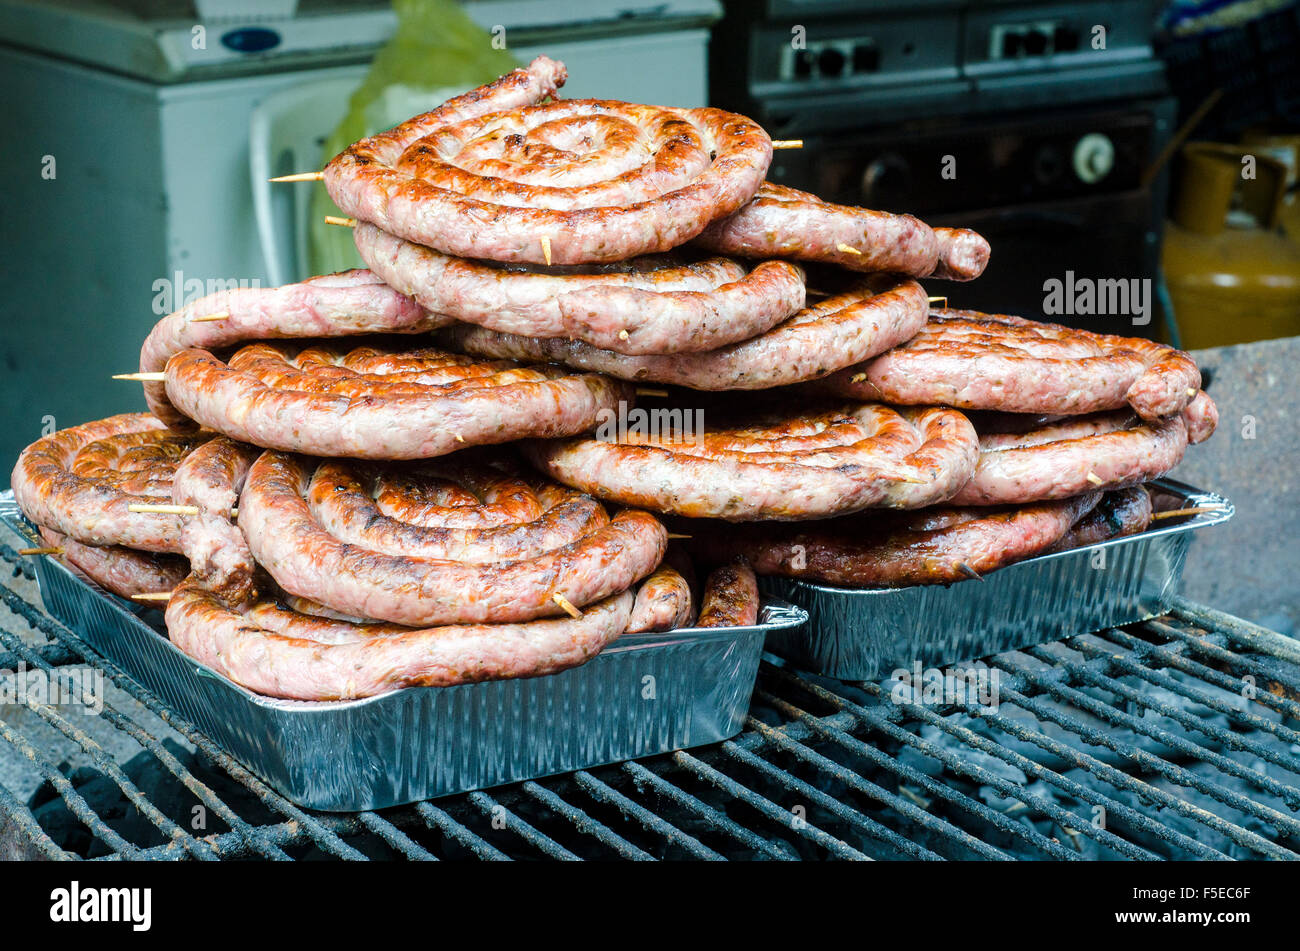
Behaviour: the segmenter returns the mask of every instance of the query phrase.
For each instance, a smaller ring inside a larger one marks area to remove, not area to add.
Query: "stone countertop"
[[[1220,425],[1214,436],[1202,445],[1190,447],[1184,460],[1170,475],[1192,485],[1226,495],[1236,506],[1235,516],[1226,524],[1199,532],[1190,552],[1181,591],[1185,596],[1286,633],[1295,634],[1300,626],[1300,450],[1300,336],[1192,352],[1209,379],[1208,391],[1220,410]]]

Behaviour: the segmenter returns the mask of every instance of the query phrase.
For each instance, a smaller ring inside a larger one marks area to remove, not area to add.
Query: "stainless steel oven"
[[[732,5],[713,35],[711,87],[713,102],[753,114],[775,134],[804,139],[804,148],[779,152],[769,174],[773,180],[813,191],[828,200],[917,215],[931,223],[971,227],[986,235],[995,251],[981,279],[965,285],[934,285],[954,305],[1031,316],[1042,315],[1045,281],[1075,278],[1156,280],[1166,188],[1165,176],[1145,177],[1173,130],[1177,109],[1151,45],[1155,10],[1151,2],[1045,4],[1015,0],[975,4],[953,0],[921,0],[907,4],[845,0],[770,0]],[[1128,314],[1052,315],[1052,319],[1106,332],[1154,334],[1162,324],[1158,316],[1144,325]]]

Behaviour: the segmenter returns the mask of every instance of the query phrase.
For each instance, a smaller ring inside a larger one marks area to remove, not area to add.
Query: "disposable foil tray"
[[[184,654],[167,639],[160,611],[109,595],[52,557],[36,558],[36,574],[46,609],[292,802],[321,811],[355,811],[380,808],[715,742],[739,733],[749,706],[765,635],[806,622],[804,611],[775,599],[765,599],[757,626],[689,630],[622,636],[585,665],[549,676],[438,688],[408,688],[375,697],[347,702],[308,702],[274,699],[252,693]],[[0,494],[0,518],[33,544],[41,544],[7,492]]]
[[[872,589],[849,589],[777,577],[759,579],[765,593],[805,608],[810,616],[807,626],[770,632],[766,647],[802,669],[846,680],[879,681],[899,668],[937,667],[1149,618],[1164,613],[1179,583],[1194,531],[1227,521],[1235,510],[1225,497],[1163,478],[1150,484],[1164,509],[1222,506],[1215,510],[1171,519],[1142,533],[1068,551],[1037,556],[974,579],[949,584]]]

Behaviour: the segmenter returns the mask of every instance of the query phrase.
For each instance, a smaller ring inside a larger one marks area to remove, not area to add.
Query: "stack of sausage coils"
[[[1187,354],[1150,342],[1103,336],[1013,318],[932,309],[918,278],[970,281],[984,269],[990,248],[974,231],[931,228],[915,218],[841,206],[764,181],[774,146],[761,127],[734,113],[558,98],[565,67],[541,56],[530,65],[342,152],[322,175],[368,267],[273,289],[228,290],[162,318],[143,344],[140,369],[151,414],[120,415],[48,435],[23,452],[12,476],[16,501],[62,558],[111,592],[164,600],[168,634],[178,647],[254,692],[305,700],[350,699],[397,689],[549,674],[583,663],[624,633],[754,624],[759,609],[755,571],[858,586],[951,582],[1042,552],[1145,529],[1152,501],[1140,484],[1167,471],[1214,428],[1215,411]],[[640,396],[665,426],[625,425]]]

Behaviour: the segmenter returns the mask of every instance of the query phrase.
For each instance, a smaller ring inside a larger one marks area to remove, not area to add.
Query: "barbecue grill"
[[[341,815],[309,812],[282,798],[38,606],[30,568],[11,547],[0,545],[8,571],[0,595],[9,614],[0,625],[0,669],[40,670],[55,679],[75,668],[97,668],[121,690],[94,720],[28,699],[35,715],[82,750],[90,766],[66,774],[38,741],[0,715],[0,734],[46,781],[27,804],[0,785],[0,856],[11,858],[192,859],[717,859],[1300,858],[1300,642],[1181,598],[1168,616],[985,659],[998,678],[999,705],[895,702],[889,683],[847,683],[805,675],[770,657],[764,663],[745,730],[731,742],[377,812]],[[153,713],[193,748],[194,753],[146,725]],[[126,739],[141,751],[125,763],[108,752]],[[206,828],[188,828],[201,806]]]

